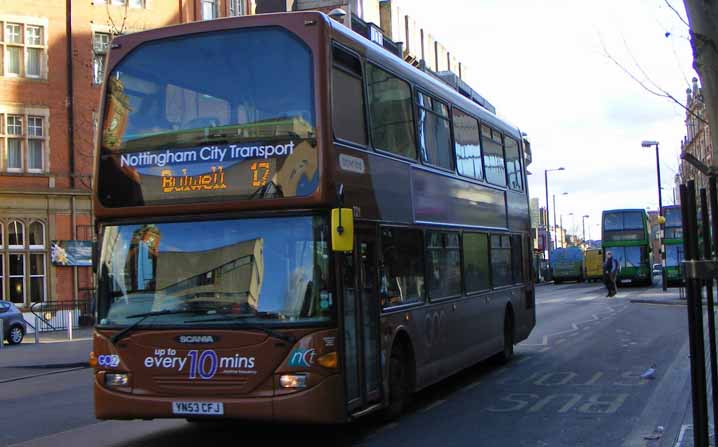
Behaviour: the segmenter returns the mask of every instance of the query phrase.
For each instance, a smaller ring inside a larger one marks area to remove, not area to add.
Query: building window
[[[102,33],[96,32],[93,36],[93,83],[97,85],[102,83],[104,78],[106,57],[109,47],[111,36],[109,33]]]
[[[29,116],[28,119],[28,162],[28,171],[37,172],[42,172],[44,167],[44,152],[43,148],[44,144],[44,136],[43,117]]]
[[[43,66],[47,48],[45,44],[44,26],[31,24],[3,22],[3,40],[0,44],[2,48],[4,76],[11,77],[42,78],[44,74]]]
[[[420,302],[424,300],[424,272],[422,234],[420,230],[396,228],[383,228],[381,234],[381,257],[380,280],[380,292],[382,307],[390,307],[405,304]]]
[[[24,254],[9,254],[9,291],[10,301],[17,304],[24,304],[25,300],[24,289],[24,284],[25,268],[24,264],[25,260]]]
[[[431,231],[426,233],[426,253],[428,272],[429,277],[428,281],[429,297],[433,299],[455,296],[461,294],[461,259],[458,233],[436,232]]]
[[[0,255],[0,296],[8,296],[11,302],[21,305],[28,305],[32,303],[45,301],[47,294],[47,287],[46,276],[47,248],[45,230],[45,223],[38,221],[30,221],[26,223],[19,220],[7,221],[7,231],[8,239],[6,248],[1,246]],[[6,274],[8,289],[4,289],[5,284],[2,267],[5,262],[8,267]],[[6,227],[0,221],[0,233]],[[25,229],[26,225],[28,229],[27,237],[25,237]]]
[[[244,0],[228,0],[229,6],[229,16],[238,16],[245,15]]]
[[[143,0],[129,0],[129,6],[132,8],[144,8],[145,6],[145,1]]]
[[[454,170],[454,158],[451,149],[451,141],[449,123],[448,106],[445,104],[429,96],[419,92],[417,93],[418,139],[418,144],[421,155],[424,162],[443,168],[450,170]]]
[[[414,126],[412,107],[411,90],[407,82],[371,64],[367,64],[367,79],[372,138],[375,148],[383,150],[402,156],[414,159],[416,158],[416,150]]]
[[[460,175],[477,179],[483,179],[483,168],[481,152],[479,129],[479,124],[477,120],[455,108],[452,113],[453,118],[454,142],[458,171]]]
[[[217,18],[217,0],[201,0],[202,10],[202,20],[211,20]]]
[[[10,249],[20,249],[24,248],[24,226],[22,222],[16,220],[10,222],[8,226],[8,232],[9,236],[8,245]]]
[[[41,302],[43,301],[46,294],[45,285],[46,281],[45,268],[45,254],[41,253],[39,254],[31,253],[29,256],[30,265],[29,274],[29,298],[32,303]]]
[[[332,75],[332,115],[335,137],[339,139],[354,142],[366,147],[367,142],[363,82],[361,62],[357,57],[335,46],[333,52],[334,61]]]
[[[30,223],[29,230],[29,249],[44,249],[45,245],[45,237],[44,224],[38,221]]]
[[[5,126],[0,128],[5,131],[0,134],[0,140],[4,139],[4,145],[0,142],[0,147],[5,147],[4,160],[4,170],[11,173],[18,172],[41,173],[46,171],[46,165],[47,139],[48,133],[46,128],[47,118],[43,116],[19,114],[10,114],[4,115],[0,114],[0,123],[4,120]]]

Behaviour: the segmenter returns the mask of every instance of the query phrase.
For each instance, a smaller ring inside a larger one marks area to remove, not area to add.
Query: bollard
[[[39,318],[36,314],[35,316],[34,323],[34,329],[35,343],[38,344],[40,343],[40,322]]]
[[[73,339],[72,328],[73,324],[72,317],[72,311],[68,311],[67,316],[68,314],[68,336],[69,340],[72,340]]]
[[[4,322],[1,318],[0,320],[0,350],[3,349],[4,345]]]

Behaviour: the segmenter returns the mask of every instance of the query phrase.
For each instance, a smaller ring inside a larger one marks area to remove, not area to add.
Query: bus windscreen
[[[153,318],[147,323],[189,326],[213,324],[263,324],[321,323],[329,320],[334,307],[329,289],[327,227],[322,217],[293,217],[177,222],[107,226],[103,230],[98,289],[99,326],[126,326],[139,320],[133,316],[148,313],[167,313],[161,318]]]
[[[153,41],[140,45],[116,65],[108,77],[102,126],[98,192],[101,203],[108,207],[134,206],[238,199],[243,200],[309,196],[318,186],[318,171],[311,52],[305,44],[287,31],[276,27],[234,30]]]

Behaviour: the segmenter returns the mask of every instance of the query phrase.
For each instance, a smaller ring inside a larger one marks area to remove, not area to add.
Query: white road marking
[[[539,304],[560,303],[561,302],[563,302],[567,300],[564,298],[553,298],[555,299],[551,299],[540,301]]]
[[[478,381],[476,381],[464,387],[459,391],[462,392],[468,391],[478,386],[481,383]]]
[[[681,427],[678,438],[674,447],[682,447],[684,440],[684,438],[688,429],[692,429],[692,424],[683,424]]]
[[[593,297],[585,297],[576,299],[577,302],[583,302],[595,300],[597,297],[595,296]]]
[[[438,400],[425,408],[420,411],[422,412],[427,412],[447,402],[447,400]]]

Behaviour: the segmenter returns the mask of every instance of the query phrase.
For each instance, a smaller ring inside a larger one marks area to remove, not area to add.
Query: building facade
[[[692,79],[692,88],[687,89],[686,109],[687,108],[685,121],[686,129],[686,135],[681,143],[681,152],[691,155],[708,167],[712,164],[712,146],[710,128],[707,122],[707,117],[701,89],[698,84],[697,78]],[[695,167],[685,160],[681,160],[680,167],[680,182],[685,183],[691,180],[695,180],[697,190],[708,187],[708,178]],[[678,203],[678,196],[674,202]],[[674,194],[678,195],[674,189]]]

